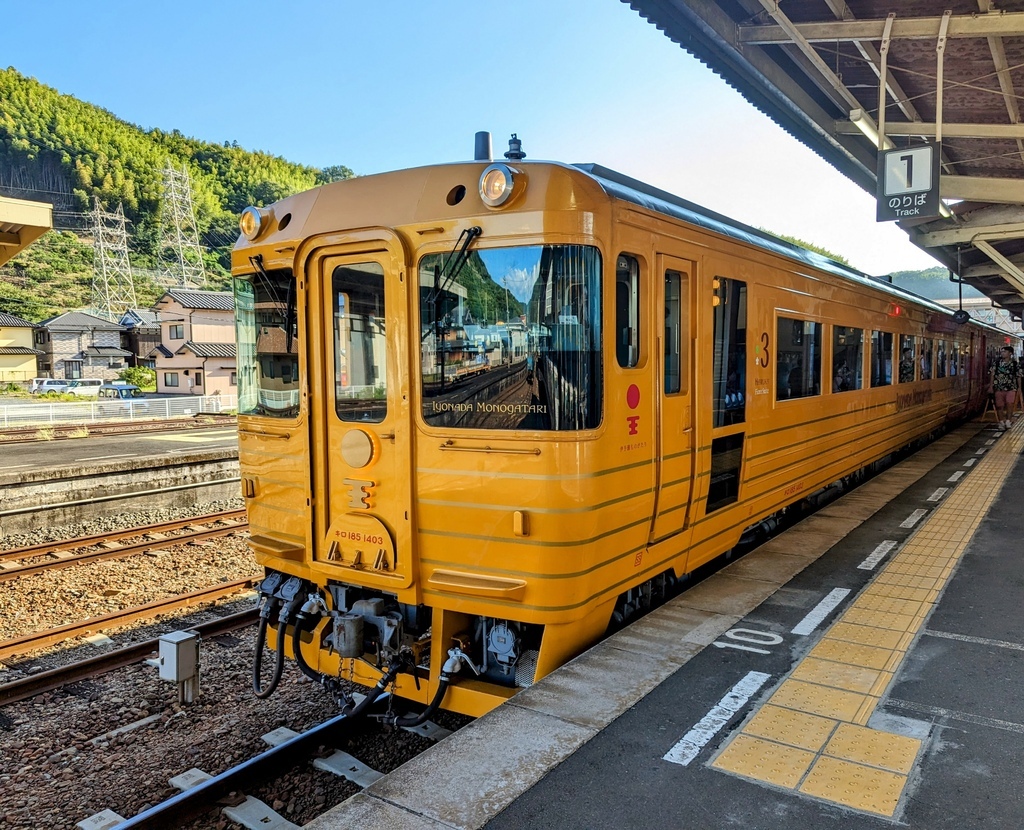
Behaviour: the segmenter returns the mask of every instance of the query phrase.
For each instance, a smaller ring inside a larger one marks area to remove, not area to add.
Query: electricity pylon
[[[94,197],[94,210],[92,214],[94,238],[94,275],[92,289],[92,305],[100,315],[114,322],[119,321],[126,310],[137,307],[136,293],[129,260],[125,218],[120,202],[114,214],[102,210],[98,197]]]
[[[169,161],[163,171],[163,198],[161,210],[159,257],[162,276],[166,285],[182,287],[201,287],[205,285],[205,273],[195,217],[189,175],[184,164],[180,170],[174,168]]]

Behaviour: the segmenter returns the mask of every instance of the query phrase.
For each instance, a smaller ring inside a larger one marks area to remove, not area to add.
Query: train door
[[[408,368],[406,361],[408,291],[399,241],[385,237],[330,251],[315,258],[321,305],[321,343],[313,346],[323,357],[319,368],[321,400],[313,404],[322,419],[323,441],[316,455],[323,465],[316,511],[321,538],[315,556],[322,564],[339,568],[339,579],[392,590],[410,585],[413,575],[410,554],[411,485],[408,464],[410,449]]]
[[[705,513],[710,514],[737,501],[739,497],[746,426],[746,409],[747,287],[746,282],[714,274],[712,278],[712,334],[711,355],[703,354],[700,359],[711,363],[711,451]]]
[[[690,523],[690,505],[693,486],[695,456],[693,442],[694,435],[691,410],[692,382],[690,344],[692,336],[690,292],[695,271],[693,262],[666,255],[657,255],[657,271],[661,284],[658,303],[658,319],[664,321],[658,336],[657,365],[659,392],[657,403],[657,417],[658,423],[656,457],[655,507],[652,519],[651,542],[659,541],[687,528]]]

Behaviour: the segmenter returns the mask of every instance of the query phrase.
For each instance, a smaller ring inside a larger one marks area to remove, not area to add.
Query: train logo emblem
[[[631,384],[627,390],[626,399],[627,404],[631,410],[635,410],[639,404],[640,398],[640,391],[637,385]],[[638,434],[638,423],[640,418],[637,414],[626,417],[629,427],[629,435],[634,435]]]

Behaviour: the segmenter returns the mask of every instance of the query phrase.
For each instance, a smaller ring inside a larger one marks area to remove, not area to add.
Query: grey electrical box
[[[159,637],[159,678],[181,684],[197,675],[199,642],[197,634],[193,632],[176,631]]]

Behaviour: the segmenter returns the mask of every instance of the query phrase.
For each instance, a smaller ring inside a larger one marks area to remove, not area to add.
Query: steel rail
[[[94,546],[105,542],[149,534],[164,533],[193,525],[244,518],[246,512],[244,508],[224,511],[137,527],[125,530],[78,537],[0,551],[0,562],[13,561],[86,547]],[[165,543],[169,540],[151,540]],[[244,526],[236,525],[233,529]]]
[[[0,569],[0,582],[47,571],[65,568],[80,564],[123,558],[161,546],[170,546],[181,545],[232,534],[248,526],[244,522],[231,526],[198,530],[185,534],[165,539],[149,540],[116,548],[107,548],[70,555],[66,557],[28,565],[9,567]]]
[[[160,432],[177,430],[206,429],[217,428],[236,423],[234,417],[209,413],[202,416],[204,418],[214,418],[212,422],[182,419],[178,420],[157,420],[110,423],[62,423],[20,428],[12,427],[0,429],[0,444],[28,443],[43,440],[65,440],[75,437],[84,437],[79,434],[83,428],[88,431],[88,437],[111,435]],[[53,434],[45,439],[41,439],[37,437],[41,429],[52,430]]]
[[[0,685],[0,706],[30,698],[48,691],[56,690],[66,685],[103,674],[141,661],[159,650],[159,639],[155,638],[121,648],[111,652]],[[198,633],[201,639],[209,639],[255,623],[258,618],[258,610],[253,608],[248,610],[189,627],[186,631]]]
[[[258,583],[263,577],[251,577],[226,583],[186,594],[173,596],[136,607],[75,623],[0,642],[0,659],[35,649],[41,648],[76,637],[114,628],[128,623],[231,595]]]
[[[186,822],[216,807],[216,802],[231,792],[251,791],[266,782],[279,778],[300,762],[311,756],[320,746],[336,744],[343,741],[364,721],[363,716],[354,720],[345,715],[340,715],[218,775],[118,824],[116,830],[159,830],[170,827],[180,827]],[[391,695],[385,691],[367,710],[368,715],[378,714],[387,710],[391,702]]]

